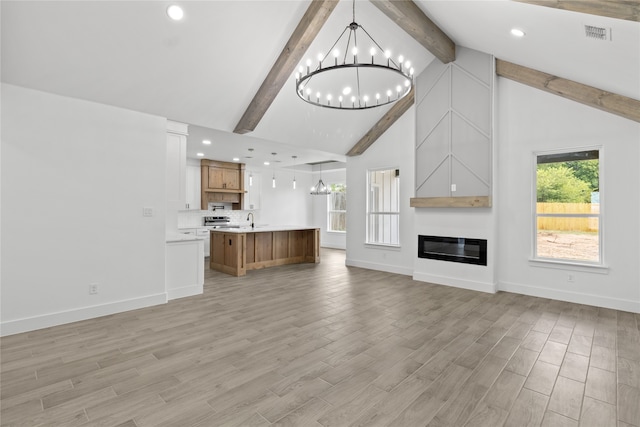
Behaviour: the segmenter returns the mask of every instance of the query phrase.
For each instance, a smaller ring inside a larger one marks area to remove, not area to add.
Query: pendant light
[[[322,166],[320,163],[320,178],[317,184],[311,188],[310,194],[313,195],[327,195],[331,194],[331,192],[330,188],[325,185],[322,179]]]
[[[295,173],[296,171],[295,166],[295,162],[297,158],[297,156],[293,155],[295,156],[292,156],[294,163],[294,171],[293,184],[293,190],[296,190],[296,178]]]
[[[275,170],[274,168],[272,179],[272,188],[276,188],[276,181],[275,174]],[[274,156],[274,163],[276,162],[275,160],[275,156],[278,154],[274,152],[271,152],[272,156]]]

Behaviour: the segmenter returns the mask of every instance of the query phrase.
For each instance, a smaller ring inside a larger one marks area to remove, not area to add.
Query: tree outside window
[[[346,185],[341,183],[336,184],[330,184],[331,193],[328,197],[328,231],[335,232],[346,232],[346,208],[347,204],[346,193]]]

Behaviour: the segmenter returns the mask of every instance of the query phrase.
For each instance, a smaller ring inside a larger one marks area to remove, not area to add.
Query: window
[[[328,221],[327,230],[331,232],[346,232],[346,184],[330,184],[331,194],[327,197],[328,203]]]
[[[534,259],[597,264],[602,264],[602,251],[600,167],[600,149],[536,154],[536,187],[534,253]]]
[[[387,169],[385,170],[374,170],[368,171],[367,183],[368,189],[367,196],[366,243],[371,244],[394,246],[399,246],[399,224],[400,226],[399,211],[399,169]]]

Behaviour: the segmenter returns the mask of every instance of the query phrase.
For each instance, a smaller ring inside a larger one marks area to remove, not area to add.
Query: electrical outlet
[[[455,184],[451,184],[451,190],[452,192],[456,192],[457,190],[457,185]]]
[[[575,279],[574,274],[570,273],[569,273],[567,277],[567,282],[572,283],[576,280]]]
[[[153,208],[151,207],[143,207],[143,216],[146,217],[152,217],[153,215]]]
[[[89,294],[93,295],[98,294],[98,284],[96,283],[94,283],[89,285]]]

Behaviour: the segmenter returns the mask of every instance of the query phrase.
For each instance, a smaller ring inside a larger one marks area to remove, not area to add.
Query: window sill
[[[393,250],[400,251],[402,246],[398,245],[385,244],[375,243],[365,243],[364,246],[368,248],[374,249],[378,249]]]
[[[339,231],[327,230],[326,233],[331,234],[337,234],[342,235],[346,234],[346,231]]]
[[[532,267],[547,268],[578,271],[601,274],[608,274],[610,268],[606,265],[592,264],[569,261],[559,260],[533,259],[529,259],[529,263]]]

